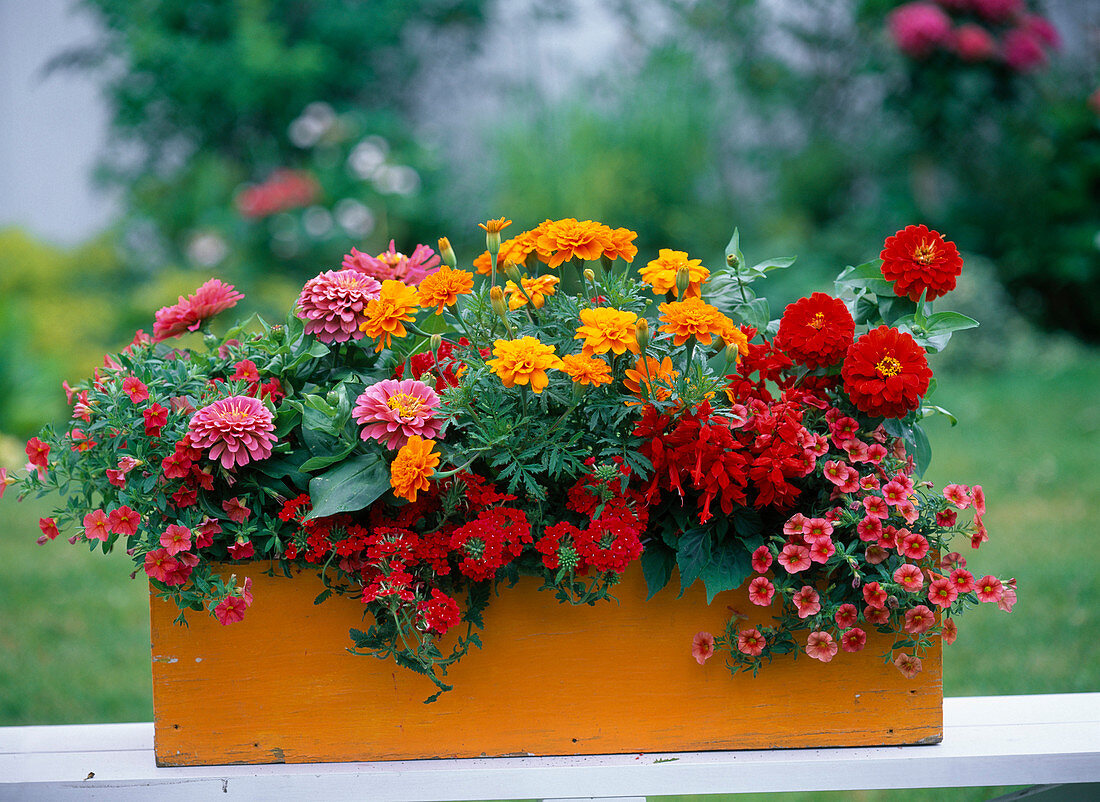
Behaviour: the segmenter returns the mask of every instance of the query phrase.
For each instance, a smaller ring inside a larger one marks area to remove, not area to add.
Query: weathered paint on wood
[[[632,570],[615,590],[620,601],[585,608],[562,605],[530,579],[500,591],[485,613],[484,651],[472,650],[447,676],[455,688],[430,705],[422,703],[435,689],[429,681],[387,662],[348,653],[350,627],[364,628],[361,603],[339,596],[314,606],[320,580],[308,572],[292,579],[265,576],[266,562],[232,567],[239,580],[251,575],[255,601],[243,622],[226,627],[204,614],[190,614],[188,627],[172,625],[178,612],[172,604],[151,599],[155,748],[158,765],[351,761],[519,755],[557,755],[937,743],[942,737],[942,662],[938,646],[924,658],[924,671],[909,681],[880,657],[892,640],[872,632],[863,653],[840,653],[827,665],[806,657],[777,659],[758,673],[731,676],[718,654],[702,667],[690,656],[691,639],[700,629],[720,633],[732,607],[750,615],[752,623],[765,623],[768,613],[748,603],[744,589],[720,594],[709,607],[699,586],[678,598],[670,586],[648,601],[640,570]]]

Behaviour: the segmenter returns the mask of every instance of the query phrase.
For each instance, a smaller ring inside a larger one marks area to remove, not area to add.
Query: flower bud
[[[741,353],[737,343],[733,342],[734,343],[727,343],[725,350],[725,359],[728,364],[740,362]]]
[[[438,245],[439,251],[445,264],[451,268],[455,268],[457,263],[456,257],[448,238],[442,236],[438,241]]]
[[[887,608],[894,610],[899,608],[899,601],[897,597],[893,595],[889,595],[886,601]]]
[[[639,318],[635,324],[635,335],[641,352],[645,352],[650,341],[650,334],[648,322],[646,318]]]
[[[492,307],[495,313],[502,318],[506,318],[506,308],[504,298],[504,294],[502,288],[494,285],[490,290],[490,299]]]
[[[434,354],[438,353],[442,342],[442,334],[432,334],[429,340],[430,351]]]
[[[690,271],[685,265],[676,270],[675,284],[678,298],[682,299],[691,282]]]
[[[595,283],[595,275],[594,271],[590,268],[585,268],[583,272],[583,276],[586,282]]]
[[[503,271],[508,279],[512,281],[517,287],[517,288],[521,286],[521,276],[519,268],[515,262],[506,259]]]
[[[726,256],[727,265],[731,268],[736,269],[739,265],[739,260],[736,254],[731,253]]]
[[[334,406],[339,405],[342,395],[341,391],[335,388],[326,393],[326,401],[329,405]]]
[[[486,231],[486,246],[491,255],[496,255],[499,251],[501,244],[501,236],[498,230],[493,230],[491,229]]]

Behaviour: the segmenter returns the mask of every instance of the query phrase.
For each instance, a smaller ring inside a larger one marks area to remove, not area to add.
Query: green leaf
[[[326,588],[316,597],[313,603],[315,605],[320,605],[325,601],[332,596],[332,590]]]
[[[738,588],[752,572],[750,555],[736,542],[724,548],[720,548],[702,570],[700,575],[704,583],[707,596],[707,602],[709,605],[717,593]]]
[[[680,573],[681,593],[695,582],[711,559],[712,543],[710,530],[700,527],[684,530],[679,540],[676,557],[676,561]]]
[[[979,327],[978,321],[959,313],[947,311],[933,314],[925,320],[925,329],[930,334],[939,334]]]
[[[355,447],[355,442],[344,449],[340,454],[313,456],[303,462],[299,469],[304,472],[315,471],[329,466],[345,459]]]
[[[314,477],[309,484],[309,492],[314,508],[307,518],[311,519],[330,516],[338,513],[362,510],[390,489],[389,472],[385,461],[380,455],[360,455],[321,475]]]
[[[326,344],[316,341],[305,351],[311,356],[317,358],[323,357],[329,354],[331,350]]]
[[[641,557],[641,563],[648,590],[647,601],[668,584],[671,577],[672,571],[676,563],[676,553],[666,547],[660,540],[652,540],[647,545]]]
[[[910,442],[914,458],[917,475],[923,475],[929,466],[932,458],[931,447],[930,443],[922,428],[918,425],[914,425],[911,430],[911,435],[912,439]]]
[[[783,269],[791,266],[795,262],[797,257],[778,257],[769,259],[752,266],[749,270],[763,274],[772,270]]]
[[[921,408],[922,417],[926,417],[932,414],[939,414],[947,417],[953,427],[958,424],[958,419],[954,414],[943,408],[935,405],[929,405]]]
[[[742,318],[745,323],[761,331],[765,329],[770,321],[770,309],[768,299],[763,297],[757,297],[747,303],[739,304],[736,309],[737,312]]]
[[[742,266],[744,261],[743,256],[739,248],[739,231],[736,227],[733,235],[725,250],[725,254],[728,264],[731,256],[736,257],[738,269]]]

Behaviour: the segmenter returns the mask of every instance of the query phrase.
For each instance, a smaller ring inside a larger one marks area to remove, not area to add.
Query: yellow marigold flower
[[[610,367],[604,360],[585,356],[581,354],[571,354],[561,358],[562,365],[560,369],[568,375],[575,383],[586,386],[598,386],[604,384],[610,384],[612,380]]]
[[[412,435],[405,445],[401,447],[391,466],[391,485],[395,496],[414,502],[418,491],[427,491],[430,487],[428,479],[434,474],[434,468],[440,464],[440,453],[431,451],[437,441],[422,438],[418,435]]]
[[[560,281],[559,277],[548,275],[531,278],[521,277],[521,284],[523,291],[512,281],[508,281],[505,286],[504,291],[507,296],[509,309],[515,310],[527,304],[529,298],[533,307],[537,309],[543,307],[546,297],[554,294],[557,285]]]
[[[527,336],[516,340],[495,340],[493,353],[496,359],[487,360],[486,364],[500,377],[505,387],[511,388],[518,384],[529,384],[536,395],[548,386],[547,369],[559,369],[562,361],[555,355],[553,346],[544,344],[534,337]]]
[[[435,315],[441,315],[445,307],[456,304],[458,295],[468,294],[472,291],[473,283],[473,274],[467,271],[454,269],[444,264],[440,269],[424,278],[419,285],[418,289],[420,305],[425,308],[436,307]]]
[[[569,259],[578,258],[585,260],[595,260],[612,247],[612,230],[603,224],[588,220],[580,222],[573,218],[567,218],[562,220],[545,222],[539,227],[540,231],[536,244],[540,258],[544,258],[549,267],[555,268]]]
[[[650,357],[638,358],[634,368],[625,370],[623,383],[625,387],[638,397],[659,400],[666,400],[671,394],[671,385],[680,374],[673,369],[671,358],[667,356],[659,362],[655,359]],[[641,402],[627,401],[627,405],[634,405]],[[644,386],[646,393],[641,392]]]
[[[625,228],[618,228],[611,231],[611,247],[605,250],[603,255],[610,259],[621,258],[630,264],[639,251],[632,241],[637,237],[637,233]]]
[[[375,351],[380,351],[391,344],[391,337],[405,337],[407,332],[403,324],[415,320],[415,315],[420,307],[417,289],[397,280],[387,279],[382,284],[379,298],[368,302],[365,312],[365,319],[359,329],[377,341]]]
[[[636,336],[635,325],[637,317],[635,313],[603,307],[580,310],[580,319],[583,325],[577,329],[574,339],[584,339],[583,354],[588,355],[606,353],[610,350],[617,354],[621,354],[628,350],[635,354],[639,354],[639,347]]]
[[[688,268],[690,283],[683,297],[701,297],[701,285],[710,276],[710,271],[701,265],[701,259],[689,259],[687,252],[661,249],[657,259],[651,261],[639,271],[642,281],[650,285],[655,294],[662,296],[670,292],[679,297],[676,286],[677,271],[682,267]]]
[[[660,327],[661,332],[673,334],[673,344],[677,346],[683,345],[688,339],[694,336],[705,345],[710,345],[713,336],[728,330],[726,323],[729,319],[712,306],[695,297],[689,297],[682,301],[660,304],[659,309],[662,314],[658,320],[665,324]]]
[[[478,226],[488,233],[495,233],[499,234],[503,229],[512,224],[512,221],[502,217],[500,218],[487,220],[485,223],[479,223]]]

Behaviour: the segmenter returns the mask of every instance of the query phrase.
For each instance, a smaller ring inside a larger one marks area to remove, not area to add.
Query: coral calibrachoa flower
[[[714,654],[714,636],[709,633],[701,631],[694,636],[692,647],[692,655],[701,666]]]
[[[909,334],[887,326],[881,326],[861,336],[848,349],[842,370],[845,390],[857,408],[869,415],[888,418],[899,418],[918,408],[932,376],[924,351]]]
[[[554,353],[554,347],[541,342],[536,338],[527,336],[516,340],[496,340],[493,349],[494,358],[486,362],[507,388],[529,384],[534,393],[541,393],[548,385],[547,369],[560,369],[561,361]]]
[[[661,296],[671,292],[676,298],[680,297],[676,284],[677,271],[682,268],[688,271],[689,281],[684,297],[700,297],[702,284],[710,277],[710,270],[703,266],[700,259],[690,259],[686,252],[667,249],[661,249],[657,259],[651,261],[639,271],[641,279],[652,287],[654,293]]]
[[[814,292],[810,297],[801,299],[787,306],[781,318],[775,344],[796,362],[811,368],[831,366],[840,360],[854,340],[855,323],[852,316],[842,301],[820,292]]]
[[[231,469],[269,457],[276,439],[272,414],[259,399],[245,396],[234,396],[218,400],[198,410],[191,419],[188,429],[193,447],[207,450],[210,458],[220,462],[224,468]]]
[[[379,298],[368,302],[364,320],[360,325],[360,329],[369,336],[377,340],[376,351],[391,347],[392,337],[404,338],[407,333],[404,323],[414,322],[420,303],[417,290],[399,281],[388,279],[382,282]]]
[[[711,344],[713,336],[731,332],[733,325],[731,320],[714,307],[704,302],[699,298],[689,297],[682,301],[660,304],[659,309],[661,313],[660,320],[663,324],[660,328],[661,332],[673,334],[673,345],[678,346],[682,345],[693,336],[705,345]]]
[[[372,276],[353,270],[323,272],[305,284],[298,301],[298,317],[306,321],[304,331],[324,343],[342,342],[361,339],[363,334],[360,328],[365,321],[365,309],[369,301],[378,299],[382,285]]]
[[[342,266],[344,270],[354,270],[383,282],[387,280],[396,280],[410,286],[416,286],[427,276],[439,268],[440,258],[433,249],[425,245],[417,245],[410,257],[395,250],[395,241],[391,239],[388,250],[372,257],[353,248],[343,259]]]
[[[434,440],[422,438],[418,435],[412,435],[399,451],[390,468],[391,484],[394,495],[415,503],[418,492],[430,490],[429,480],[440,463],[440,453],[432,450],[436,444]]]
[[[389,449],[397,449],[404,445],[411,436],[418,435],[424,438],[434,438],[440,431],[443,421],[435,416],[441,401],[433,389],[421,381],[414,379],[407,379],[402,381],[384,380],[370,386],[359,395],[352,413],[356,421],[363,426],[361,436],[363,440],[373,439],[382,443]]]
[[[584,340],[583,351],[586,355],[601,354],[611,351],[616,354],[622,354],[628,350],[635,354],[640,353],[635,326],[638,317],[635,313],[604,307],[581,309],[580,316],[581,326],[577,328],[574,339]]]
[[[455,269],[443,264],[436,272],[429,275],[420,282],[419,289],[419,297],[420,305],[425,308],[436,307],[435,314],[441,315],[445,307],[454,306],[457,302],[459,295],[469,294],[473,287],[473,275],[467,271]]]
[[[560,280],[557,276],[545,275],[532,278],[521,277],[519,287],[512,281],[507,281],[504,290],[508,300],[508,309],[515,310],[526,305],[530,301],[531,306],[536,309],[542,308],[547,296],[553,295]]]
[[[893,282],[896,294],[917,301],[924,292],[926,300],[931,301],[955,289],[957,276],[961,273],[963,262],[954,243],[943,239],[938,232],[929,230],[925,225],[911,225],[888,238],[880,255],[882,260],[882,272],[887,281]]]
[[[244,296],[236,291],[232,285],[225,284],[217,279],[210,279],[197,289],[195,293],[186,298],[180,296],[176,305],[162,308],[156,312],[153,339],[158,342],[171,337],[178,336],[188,331],[195,331],[208,319],[219,313],[236,305]]]
[[[582,355],[571,354],[562,357],[560,370],[568,375],[577,384],[584,386],[596,386],[612,383],[612,377],[610,367],[604,360]]]

